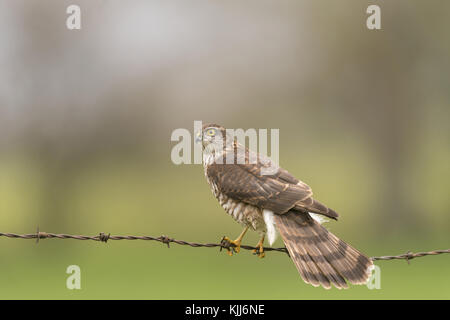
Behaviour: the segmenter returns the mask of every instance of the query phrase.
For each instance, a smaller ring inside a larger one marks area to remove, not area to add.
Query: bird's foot
[[[221,249],[224,248],[227,250],[227,254],[231,256],[233,255],[233,252],[238,253],[240,252],[241,240],[241,239],[232,240],[229,238],[225,236],[224,236],[221,241],[221,245],[222,245]]]
[[[265,256],[264,248],[263,246],[264,238],[262,238],[258,243],[256,246],[256,249],[252,250],[253,254],[257,255],[260,258],[264,258]]]

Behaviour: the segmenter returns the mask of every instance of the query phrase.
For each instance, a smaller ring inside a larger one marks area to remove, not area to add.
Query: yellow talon
[[[224,241],[229,243],[233,245],[232,247],[231,245],[229,249],[228,247],[228,253],[231,257],[232,253],[232,250],[237,253],[241,252],[240,251],[241,240],[240,242],[239,239],[239,238],[235,240],[231,240],[230,238],[226,237],[224,237],[223,240]]]
[[[256,246],[257,248],[253,250],[253,253],[257,255],[258,255],[259,258],[263,258],[265,257],[264,246],[263,248],[264,240],[264,236],[262,236],[260,240]]]
[[[232,248],[227,248],[227,251],[228,255],[232,256],[233,255],[233,251],[237,253],[239,253],[243,237],[248,229],[248,227],[245,227],[245,228],[236,240],[231,240],[231,239],[227,237],[223,237],[222,242],[227,242],[235,246],[230,247]]]

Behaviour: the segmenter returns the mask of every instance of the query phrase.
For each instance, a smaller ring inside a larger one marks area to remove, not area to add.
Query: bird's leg
[[[256,246],[256,249],[253,250],[253,253],[258,255],[259,258],[263,258],[265,257],[264,248],[263,246],[264,242],[265,236],[263,235],[260,240]]]
[[[247,225],[236,240],[232,240],[227,237],[224,237],[223,240],[228,242],[234,245],[233,250],[237,253],[239,253],[242,240],[247,231],[249,227]],[[232,252],[229,248],[227,251],[227,253],[231,256],[232,256]]]

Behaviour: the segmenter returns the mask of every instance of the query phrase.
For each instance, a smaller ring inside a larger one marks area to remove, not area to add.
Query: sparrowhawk
[[[263,243],[266,235],[271,246],[279,231],[290,256],[304,281],[314,286],[321,285],[325,288],[330,288],[332,284],[339,289],[348,287],[347,282],[354,284],[366,284],[371,274],[373,263],[369,258],[328,231],[322,224],[323,216],[337,220],[338,213],[314,199],[311,188],[282,168],[273,163],[268,157],[250,150],[238,142],[234,136],[229,135],[224,127],[214,124],[203,125],[202,131],[197,133],[197,141],[202,143],[204,173],[213,193],[225,211],[245,228],[236,240],[225,239],[235,246],[234,251],[239,252],[241,241],[248,229],[258,232],[261,238],[254,253],[260,257],[264,257]],[[270,167],[275,169],[268,174],[261,171]],[[230,248],[227,252],[232,255]]]

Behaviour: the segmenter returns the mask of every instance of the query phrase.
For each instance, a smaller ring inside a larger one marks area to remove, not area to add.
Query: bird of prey
[[[202,144],[202,153],[204,172],[213,193],[225,211],[245,228],[236,240],[225,239],[233,244],[235,253],[239,252],[242,240],[248,229],[258,232],[261,238],[254,251],[260,258],[264,257],[263,243],[266,235],[271,246],[280,233],[288,252],[303,280],[314,286],[322,286],[328,289],[333,285],[337,288],[348,288],[347,282],[353,284],[365,284],[371,275],[373,264],[369,258],[331,233],[321,225],[325,217],[337,220],[339,214],[313,198],[311,188],[284,169],[271,162],[270,158],[252,151],[241,144],[221,126],[216,124],[205,124],[195,138]],[[275,169],[268,174],[261,171],[270,166]],[[233,252],[228,248],[228,252],[231,256]]]

